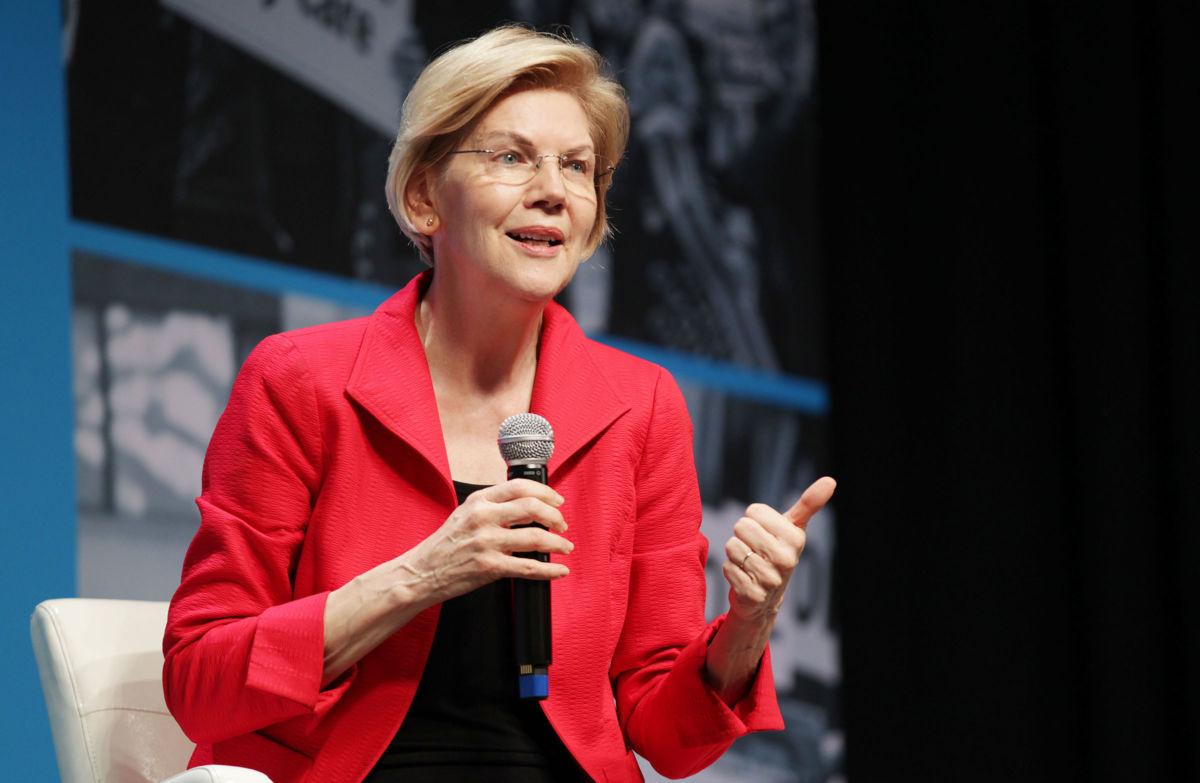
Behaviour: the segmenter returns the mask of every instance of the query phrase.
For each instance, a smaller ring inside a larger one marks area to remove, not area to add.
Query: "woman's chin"
[[[548,302],[564,289],[573,276],[577,265],[564,258],[543,260],[527,260],[517,268],[507,282],[510,286],[521,298],[529,301]]]

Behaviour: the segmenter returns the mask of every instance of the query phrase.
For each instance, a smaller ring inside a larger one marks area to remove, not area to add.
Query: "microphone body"
[[[513,625],[519,693],[522,698],[543,699],[548,696],[548,668],[551,662],[551,626],[550,585],[548,581],[512,578]],[[547,484],[547,462],[553,450],[553,434],[548,421],[534,414],[520,414],[509,418],[501,425],[498,441],[501,453],[508,465],[507,479],[523,478]],[[541,552],[518,552],[513,555],[549,562],[549,554]]]

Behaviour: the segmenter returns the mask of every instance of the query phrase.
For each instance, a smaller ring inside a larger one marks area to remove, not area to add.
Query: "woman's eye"
[[[584,176],[588,174],[589,168],[588,161],[581,159],[568,159],[564,164],[563,169],[573,174]]]
[[[507,166],[512,166],[517,165],[523,162],[522,157],[517,153],[513,151],[502,151],[496,155],[495,160],[500,163]]]

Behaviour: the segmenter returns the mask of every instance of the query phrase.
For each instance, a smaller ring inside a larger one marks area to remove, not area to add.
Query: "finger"
[[[722,565],[722,573],[731,588],[730,604],[737,602],[745,604],[759,604],[766,600],[766,591],[751,577],[732,563],[727,562]]]
[[[744,560],[742,570],[757,584],[764,590],[768,592],[775,591],[784,585],[790,577],[794,564],[781,571],[780,567],[769,559],[756,552]]]
[[[722,571],[723,575],[730,586],[737,595],[742,596],[753,587],[754,583],[753,578],[744,571],[735,563],[731,561],[726,561],[722,566]]]
[[[729,540],[726,545],[726,564],[731,565],[748,577],[751,581],[758,582],[760,569],[771,567],[760,553],[756,551],[743,541],[735,537]]]
[[[745,517],[760,526],[766,535],[773,537],[786,546],[795,549],[802,549],[805,541],[804,530],[793,523],[791,519],[771,507],[764,504],[755,503],[750,505],[745,512]]]
[[[493,505],[491,511],[493,521],[503,527],[517,527],[530,524],[535,524],[561,534],[567,530],[567,523],[558,509],[545,503],[540,498],[524,497]]]
[[[799,554],[795,550],[787,549],[780,552],[765,552],[753,550],[735,559],[728,560],[750,579],[761,587],[769,591],[778,589],[786,584],[799,559]]]
[[[556,508],[564,503],[564,498],[556,491],[548,485],[528,479],[517,478],[478,491],[481,497],[496,503],[502,503],[522,497],[535,497]]]
[[[725,549],[726,559],[730,562],[741,567],[749,555],[753,553],[753,549],[744,541],[735,535],[728,540],[725,545]]]
[[[510,556],[505,561],[506,576],[511,577],[547,581],[561,578],[568,575],[570,571],[568,567],[562,563],[544,562],[535,559]]]
[[[524,527],[513,529],[507,529],[498,534],[495,540],[497,548],[508,554],[516,552],[538,552],[564,554],[570,554],[574,548],[573,542],[551,532],[535,527]]]
[[[822,509],[832,496],[836,487],[836,481],[832,478],[827,476],[819,479],[809,486],[793,506],[784,514],[793,524],[802,529],[806,527],[812,516]]]
[[[754,551],[774,565],[787,569],[794,568],[805,543],[805,532],[791,524],[783,516],[766,506],[755,505],[747,510],[748,516],[742,517],[734,526],[734,535],[743,541]],[[750,514],[770,517],[765,522],[748,515]]]
[[[759,521],[748,516],[742,516],[734,525],[733,530],[734,536],[742,541],[752,550],[758,551],[771,547],[775,535],[765,529]]]

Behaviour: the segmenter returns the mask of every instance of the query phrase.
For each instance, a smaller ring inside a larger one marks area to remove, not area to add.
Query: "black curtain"
[[[837,591],[843,646],[847,770],[850,781],[1200,781],[1200,506],[1197,501],[1200,334],[1197,219],[1200,14],[1196,3],[1136,0],[1089,3],[948,3],[861,1],[819,5],[824,283],[830,316],[834,462],[839,481]]]

